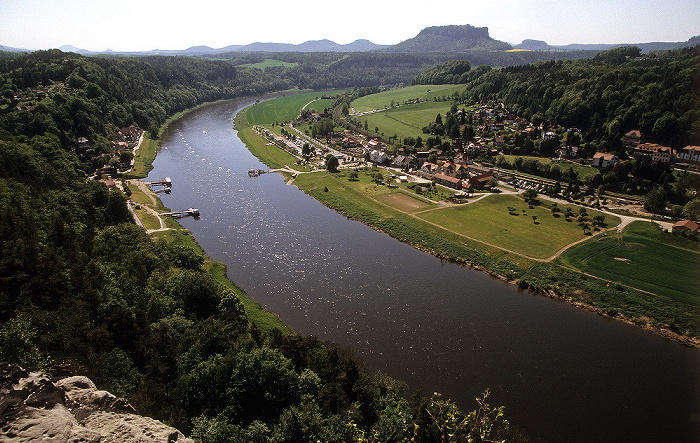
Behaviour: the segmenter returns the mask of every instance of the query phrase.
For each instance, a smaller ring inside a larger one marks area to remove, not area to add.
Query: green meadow
[[[586,237],[582,229],[575,220],[567,221],[564,216],[554,217],[547,207],[535,206],[531,209],[521,198],[511,195],[490,195],[485,198],[470,204],[419,213],[420,218],[460,234],[536,259],[546,259],[568,245]],[[608,227],[619,224],[619,218],[606,216]],[[588,213],[589,218],[599,214],[593,210]],[[511,215],[509,207],[515,208]],[[566,211],[566,205],[560,208]]]
[[[419,99],[421,101],[430,101],[438,97],[449,97],[455,92],[460,92],[466,89],[466,85],[417,85],[408,87],[395,89],[358,98],[351,103],[351,107],[357,112],[365,112],[378,109],[382,109],[390,107],[393,99],[395,104],[402,104],[406,101],[411,101]]]
[[[444,115],[450,108],[451,104],[448,102],[424,102],[419,104],[403,106],[381,112],[364,115],[357,119],[362,123],[367,120],[368,131],[372,132],[375,127],[379,128],[379,133],[384,133],[386,137],[397,133],[400,137],[420,137],[424,138],[430,136],[422,133],[422,128],[435,121],[437,113]]]
[[[324,91],[320,92],[306,92],[277,98],[260,102],[246,108],[245,115],[248,123],[252,125],[263,125],[287,122],[296,119],[299,115],[303,107],[308,103],[316,100],[327,94],[334,95],[343,91]]]
[[[645,291],[666,296],[681,302],[697,304],[700,299],[700,246],[697,242],[663,231],[651,222],[635,221],[625,228],[622,233],[610,233],[594,241],[587,242],[572,248],[564,253],[558,260],[561,264],[613,281]]]
[[[295,62],[286,62],[279,60],[271,59],[267,58],[262,62],[248,64],[238,65],[241,67],[255,68],[259,69],[264,70],[268,67],[295,67],[299,64]]]

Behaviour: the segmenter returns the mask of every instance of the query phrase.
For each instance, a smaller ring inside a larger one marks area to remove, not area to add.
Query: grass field
[[[559,260],[563,264],[597,276],[642,290],[666,296],[685,303],[698,303],[700,299],[700,249],[699,243],[668,233],[664,233],[653,223],[638,221],[628,225],[621,234],[611,233],[597,240],[581,244],[564,253]]]
[[[374,127],[379,127],[379,132],[389,136],[397,133],[401,138],[409,136],[425,138],[429,136],[422,132],[422,128],[435,121],[436,115],[439,113],[444,115],[450,108],[451,104],[448,102],[425,102],[418,104],[399,107],[382,112],[365,115],[357,118],[362,122],[367,121],[369,131],[373,131]]]
[[[445,228],[505,249],[534,258],[543,259],[548,258],[567,245],[585,237],[582,228],[574,221],[567,222],[563,216],[557,218],[553,217],[549,209],[541,206],[536,206],[532,209],[520,198],[510,195],[492,195],[471,204],[419,213],[419,217],[425,220],[439,225]],[[609,217],[607,221],[612,226],[620,222],[617,218]],[[509,215],[508,207],[515,207],[514,215]],[[589,218],[599,213],[590,211]],[[538,217],[534,222],[532,216]]]
[[[509,155],[504,155],[505,159],[512,165],[516,157],[521,157],[525,160],[536,160],[543,164],[558,165],[562,171],[567,171],[571,166],[578,175],[579,179],[584,180],[588,177],[591,177],[599,173],[598,169],[591,166],[586,166],[575,163],[563,162],[546,158],[529,156]]]
[[[376,94],[373,94],[358,98],[351,103],[351,107],[357,112],[364,112],[377,109],[383,109],[390,106],[392,100],[397,104],[403,104],[405,101],[419,99],[422,101],[428,100],[432,100],[436,97],[450,96],[457,91],[462,91],[467,87],[464,85],[417,85],[409,87],[394,89]]]
[[[131,177],[138,178],[142,178],[146,177],[152,168],[152,163],[156,156],[159,148],[158,142],[145,135],[144,136],[143,140],[134,158],[134,164],[131,172],[127,174],[127,178]]]
[[[287,164],[296,163],[297,159],[287,152],[280,149],[273,145],[268,145],[267,140],[257,134],[249,127],[238,128],[238,136],[249,148],[254,155],[271,168],[280,168]]]
[[[239,65],[237,66],[244,67],[255,68],[263,70],[268,67],[276,67],[280,66],[285,67],[295,67],[299,64],[295,62],[286,62],[278,60],[272,59],[266,59],[262,62]]]
[[[252,125],[265,125],[275,123],[280,123],[293,120],[299,115],[303,107],[309,102],[318,99],[325,94],[334,95],[342,91],[324,91],[320,92],[308,92],[281,97],[270,100],[264,101],[248,107],[245,111],[247,122]]]
[[[318,99],[307,105],[304,109],[312,110],[316,110],[316,112],[322,112],[326,107],[332,113],[331,107],[333,103],[333,99]]]

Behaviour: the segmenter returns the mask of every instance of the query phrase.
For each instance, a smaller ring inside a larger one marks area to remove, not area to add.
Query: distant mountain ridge
[[[514,46],[515,49],[533,50],[542,51],[568,51],[591,50],[607,50],[620,47],[629,46],[635,46],[640,48],[644,54],[653,51],[658,51],[678,49],[686,47],[691,47],[700,44],[700,36],[695,36],[684,42],[659,42],[637,43],[605,44],[580,44],[558,45],[548,45],[545,41],[528,39],[519,44]]]
[[[299,44],[265,42],[257,42],[245,45],[231,45],[221,48],[214,48],[207,46],[195,46],[182,50],[166,50],[156,49],[149,51],[137,51],[131,52],[127,51],[117,52],[109,50],[102,52],[91,51],[67,45],[58,48],[65,52],[73,52],[85,55],[104,53],[130,55],[174,55],[195,56],[216,55],[234,52],[348,52],[365,52],[379,50],[389,46],[376,44],[366,39],[359,39],[347,44],[342,45],[327,39],[321,40],[312,40]],[[0,50],[11,52],[30,52],[30,51],[0,46]]]
[[[684,42],[660,42],[617,44],[585,44],[551,45],[541,40],[527,39],[516,45],[494,39],[489,34],[488,27],[476,27],[468,25],[427,26],[414,37],[394,45],[386,45],[376,44],[366,39],[359,39],[351,43],[342,45],[328,39],[312,40],[299,44],[265,42],[257,42],[245,45],[231,45],[221,48],[212,48],[208,46],[194,46],[181,50],[121,51],[108,50],[100,52],[86,50],[69,45],[65,45],[58,48],[65,52],[73,52],[85,55],[104,54],[135,55],[169,55],[202,56],[241,52],[368,52],[372,51],[396,53],[463,53],[469,51],[502,51],[512,49],[518,49],[538,51],[599,51],[625,46],[638,46],[645,52],[675,49],[694,46],[700,43],[700,36],[695,36]],[[31,50],[9,47],[0,45],[0,51],[13,52],[32,52]]]

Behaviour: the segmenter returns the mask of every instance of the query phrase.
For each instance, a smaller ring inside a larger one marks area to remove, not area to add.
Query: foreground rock
[[[151,418],[139,416],[128,402],[105,391],[98,390],[92,381],[86,377],[78,376],[66,378],[53,382],[47,375],[40,372],[27,372],[18,366],[0,363],[0,432],[3,441],[18,442],[98,442],[102,443],[131,442],[192,442],[177,430]]]

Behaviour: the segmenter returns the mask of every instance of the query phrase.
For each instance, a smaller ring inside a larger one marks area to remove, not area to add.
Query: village
[[[451,189],[455,202],[464,202],[476,192],[501,192],[499,184],[517,190],[529,189],[554,198],[561,198],[584,206],[625,211],[631,215],[678,221],[673,231],[697,234],[699,227],[695,221],[673,216],[670,212],[655,214],[644,209],[643,197],[606,191],[601,188],[587,193],[577,185],[571,186],[576,177],[553,178],[522,171],[504,161],[504,153],[513,152],[513,147],[519,137],[527,143],[547,144],[554,156],[540,159],[561,170],[589,170],[589,175],[612,170],[616,163],[622,161],[616,153],[602,152],[589,153],[579,148],[580,132],[577,128],[550,128],[544,121],[536,125],[507,111],[503,104],[490,102],[473,106],[471,110],[457,109],[453,117],[462,122],[460,134],[464,134],[466,126],[473,121],[474,135],[469,142],[458,136],[450,142],[427,136],[427,144],[410,140],[413,145],[395,143],[362,130],[357,120],[349,116],[347,120],[354,124],[344,124],[345,129],[333,125],[333,130],[312,137],[307,129],[303,132],[296,127],[332,120],[331,112],[304,112],[295,121],[286,123],[279,134],[279,129],[256,126],[255,130],[273,144],[298,157],[300,162],[314,157],[316,168],[325,168],[325,157],[332,155],[338,159],[339,168],[351,169],[364,165],[385,166],[391,173],[391,178],[399,182],[412,182],[432,184]],[[688,146],[679,150],[646,141],[640,130],[633,130],[624,135],[622,142],[627,159],[645,159],[652,163],[669,165],[675,169],[696,172],[700,163],[700,146]],[[449,113],[437,117],[446,121],[452,117]],[[568,180],[569,184],[565,189],[560,182]]]

